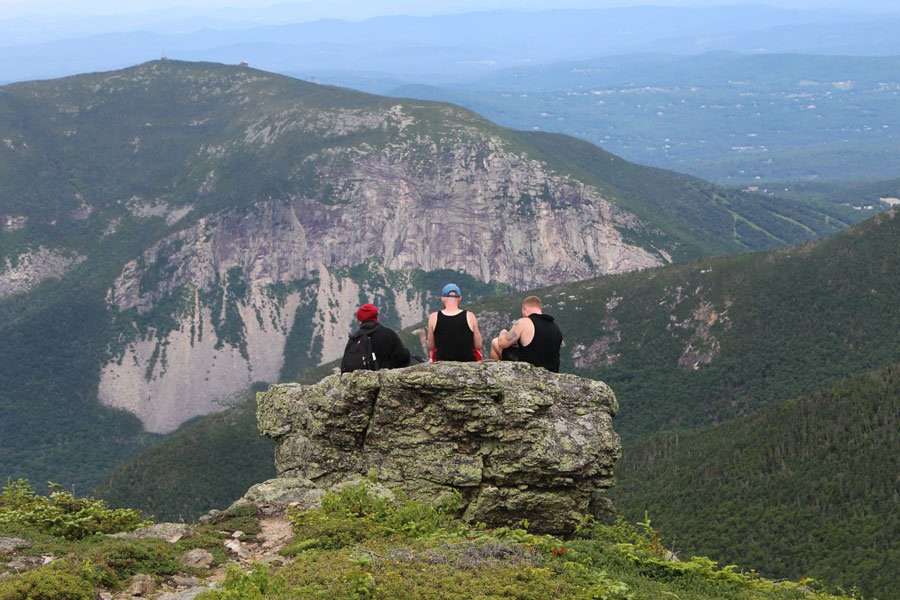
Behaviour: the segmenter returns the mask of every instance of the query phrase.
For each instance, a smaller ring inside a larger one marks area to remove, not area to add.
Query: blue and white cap
[[[457,284],[453,283],[448,283],[442,288],[441,293],[441,297],[461,297],[461,290]]]

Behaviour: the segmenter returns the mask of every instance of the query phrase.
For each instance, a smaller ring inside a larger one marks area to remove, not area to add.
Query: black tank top
[[[455,316],[447,316],[442,311],[438,311],[434,335],[436,351],[436,359],[440,361],[450,361],[467,362],[474,361],[474,333],[469,327],[467,317],[467,311],[463,310]]]
[[[562,335],[552,316],[543,314],[533,314],[529,316],[534,326],[534,337],[528,345],[517,348],[519,360],[544,368],[552,372],[559,372],[560,364],[560,350],[562,342]]]

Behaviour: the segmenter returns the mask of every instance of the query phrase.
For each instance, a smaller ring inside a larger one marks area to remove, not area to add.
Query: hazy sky
[[[268,0],[129,0],[125,9],[121,0],[0,0],[0,19],[30,15],[52,16],[63,13],[71,15],[117,14],[147,11],[158,12],[175,10],[186,15],[236,9],[239,14],[249,10],[278,6],[281,11],[297,14],[305,13],[310,18],[368,16],[379,14],[413,13],[420,14],[503,8],[526,8],[530,9],[572,7],[596,7],[629,6],[645,4],[685,6],[711,6],[729,4],[749,4],[748,0],[354,0],[310,0],[290,2]],[[853,11],[879,11],[898,10],[896,0],[779,0],[775,2],[755,2],[786,8],[841,8]]]

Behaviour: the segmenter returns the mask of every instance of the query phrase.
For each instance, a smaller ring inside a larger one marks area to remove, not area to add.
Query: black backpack
[[[377,371],[379,368],[377,359],[372,342],[371,336],[377,329],[377,327],[369,330],[360,330],[350,335],[349,339],[341,364],[341,372],[346,373],[361,370],[366,370]]]

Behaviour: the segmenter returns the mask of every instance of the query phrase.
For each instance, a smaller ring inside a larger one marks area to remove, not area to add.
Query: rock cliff
[[[434,293],[411,279],[415,273],[448,272],[520,289],[657,266],[669,262],[677,243],[614,202],[604,192],[529,156],[502,131],[463,109],[357,96],[354,108],[319,104],[294,90],[294,102],[255,105],[253,111],[238,108],[225,139],[207,140],[210,123],[188,128],[189,152],[186,165],[196,188],[182,190],[184,200],[134,196],[124,204],[133,219],[162,218],[173,230],[124,266],[106,296],[124,331],[100,374],[99,397],[104,404],[133,411],[149,431],[167,433],[193,417],[218,410],[222,400],[258,381],[276,381],[284,367],[288,339],[295,330],[293,352],[307,368],[338,358],[353,322],[353,310],[362,301],[380,300],[394,326],[409,326],[425,317]],[[231,73],[212,78],[226,105],[278,80]],[[232,161],[250,156],[277,189],[241,197],[246,180],[262,183],[250,172],[237,181]],[[145,84],[170,77],[167,66],[148,65],[134,75]],[[210,118],[191,109],[191,122]],[[190,89],[197,82],[180,82]]]
[[[275,502],[316,498],[315,489],[329,487],[373,473],[380,483],[414,497],[433,498],[456,491],[463,496],[465,519],[495,525],[511,524],[526,518],[534,530],[559,533],[571,532],[583,514],[608,515],[612,510],[603,493],[613,482],[613,468],[620,454],[619,438],[611,425],[618,406],[612,390],[603,383],[570,375],[558,375],[521,363],[488,362],[479,364],[441,363],[397,370],[329,376],[316,385],[279,384],[258,396],[258,423],[260,432],[276,440],[276,467],[280,479],[254,488],[246,498],[263,504],[269,494]]]

